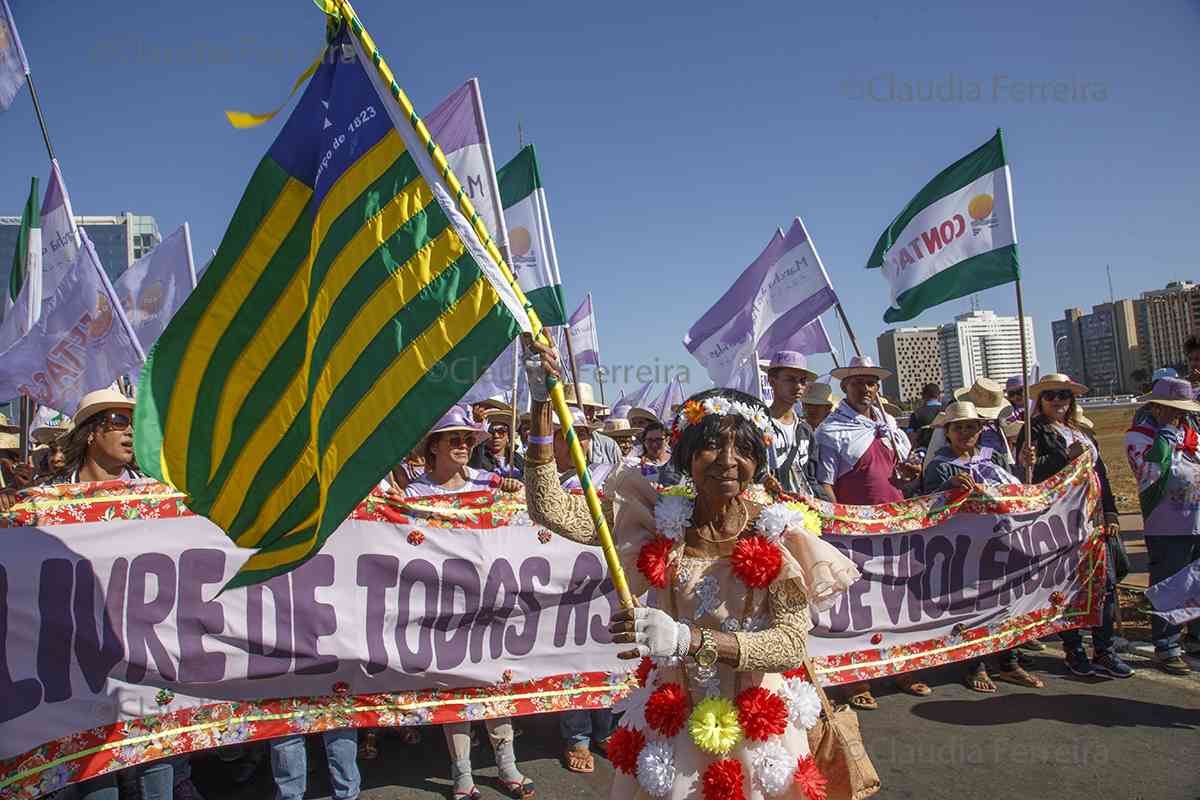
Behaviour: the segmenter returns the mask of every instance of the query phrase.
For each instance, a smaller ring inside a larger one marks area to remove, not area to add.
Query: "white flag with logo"
[[[52,160],[51,171],[41,209],[42,245],[42,297],[47,300],[55,294],[60,280],[67,274],[77,261],[80,250],[79,230],[74,219],[72,206],[57,160]]]
[[[569,322],[570,344],[573,350],[574,359],[577,366],[600,366],[600,360],[595,315],[590,291],[583,302],[571,316]]]
[[[25,336],[0,355],[0,397],[30,396],[38,403],[58,409],[75,409],[84,394],[111,385],[120,375],[133,373],[140,369],[144,355],[90,241],[84,236],[79,258],[75,266],[60,282],[54,296],[43,305],[41,318]]]
[[[186,222],[148,253],[133,264],[118,278],[114,287],[132,327],[137,335],[143,351],[148,351],[195,286],[195,279],[189,228]]]
[[[497,172],[509,241],[511,266],[520,286],[545,326],[565,325],[567,321],[560,276],[546,198],[533,145],[525,146],[512,160]]]

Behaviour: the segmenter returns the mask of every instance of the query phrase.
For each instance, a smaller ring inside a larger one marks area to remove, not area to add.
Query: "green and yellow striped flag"
[[[292,569],[311,557],[378,480],[409,451],[531,321],[505,267],[421,123],[356,21],[335,25],[326,52],[294,110],[250,181],[210,267],[149,354],[140,380],[134,445],[142,469],[187,494],[189,506],[224,529],[239,546],[257,550],[226,588],[256,583]]]

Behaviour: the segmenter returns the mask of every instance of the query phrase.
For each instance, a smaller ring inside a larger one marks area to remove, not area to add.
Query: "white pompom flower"
[[[637,780],[641,787],[653,797],[666,797],[674,785],[676,773],[673,745],[668,741],[648,741],[639,755],[637,765]]]
[[[773,797],[784,795],[792,786],[797,759],[786,750],[779,737],[773,737],[764,743],[747,747],[747,753],[749,757],[753,782],[766,796]]]
[[[820,717],[822,710],[822,705],[819,693],[815,686],[810,682],[799,678],[792,678],[785,681],[779,691],[787,703],[790,721],[807,730],[815,726]]]
[[[635,730],[639,730],[645,733],[650,730],[645,718],[645,705],[656,687],[649,683],[646,687],[637,687],[631,690],[628,695],[614,703],[612,709],[614,713],[623,712],[622,725]]]
[[[714,396],[705,400],[702,407],[707,414],[715,414],[723,416],[728,415],[734,408],[733,404],[729,399],[719,396]]]
[[[681,539],[685,528],[691,521],[694,503],[690,498],[673,495],[661,495],[655,506],[655,514],[656,526],[659,533],[674,541]]]
[[[792,525],[796,513],[784,503],[775,503],[762,509],[757,520],[757,527],[764,537],[773,542],[777,541],[786,529]]]

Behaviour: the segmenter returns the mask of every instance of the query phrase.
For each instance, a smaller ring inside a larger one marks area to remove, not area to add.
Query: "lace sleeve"
[[[525,481],[528,512],[532,521],[566,538],[583,544],[598,545],[598,537],[585,498],[581,495],[574,495],[562,489],[555,465],[551,463],[526,467]],[[612,525],[612,501],[601,497],[601,505],[607,521]]]
[[[773,626],[760,632],[735,633],[739,649],[737,671],[780,672],[796,668],[802,663],[805,650],[805,637],[811,625],[807,598],[796,580],[779,581],[771,586],[769,599]]]

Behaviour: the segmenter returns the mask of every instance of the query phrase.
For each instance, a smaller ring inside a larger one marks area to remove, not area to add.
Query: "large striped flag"
[[[512,265],[522,289],[545,325],[565,325],[567,321],[560,275],[545,193],[542,184],[534,147],[531,143],[525,146],[515,157],[497,171],[508,234]]]
[[[883,317],[886,322],[906,321],[938,304],[1016,280],[1019,276],[1011,181],[1000,130],[993,138],[976,150],[950,165],[922,188],[881,235],[867,263],[867,268],[880,268],[891,287],[891,302]]]
[[[135,438],[138,461],[148,472],[187,493],[189,507],[214,521],[240,546],[256,550],[228,586],[245,586],[285,572],[309,559],[376,482],[413,447],[529,322],[491,240],[400,87],[391,80],[355,19],[353,35],[342,21],[290,118],[259,164],[208,269],[154,347],[141,376]]]

